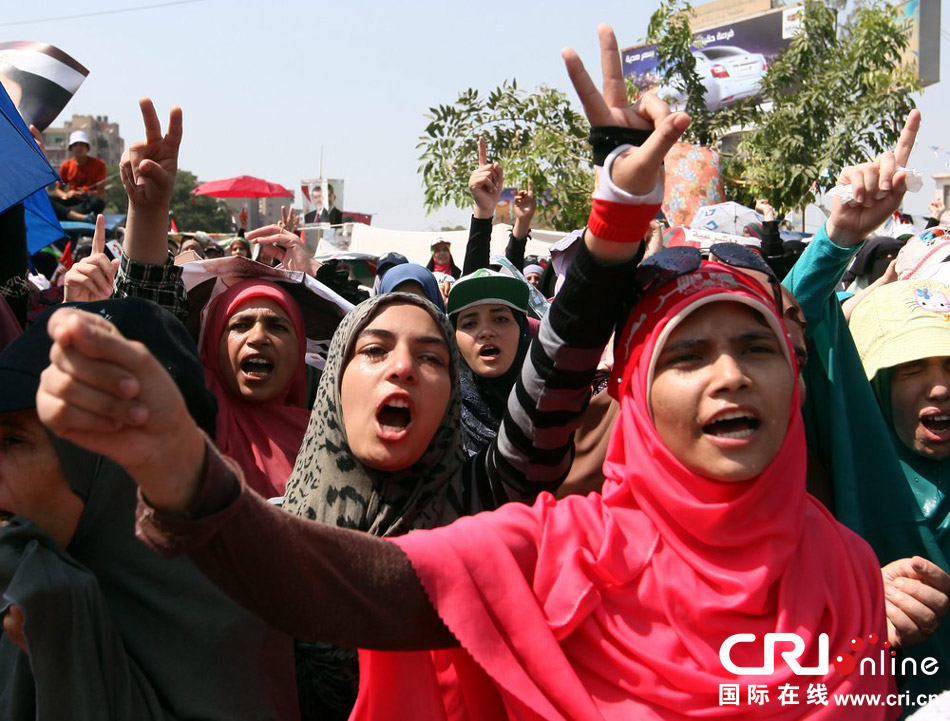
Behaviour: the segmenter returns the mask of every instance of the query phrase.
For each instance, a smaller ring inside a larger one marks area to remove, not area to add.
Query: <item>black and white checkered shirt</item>
[[[181,279],[182,271],[181,267],[175,265],[171,253],[163,265],[142,263],[129,259],[128,255],[122,254],[114,285],[114,297],[137,297],[153,301],[173,314],[184,323],[188,313],[188,304],[186,291]]]

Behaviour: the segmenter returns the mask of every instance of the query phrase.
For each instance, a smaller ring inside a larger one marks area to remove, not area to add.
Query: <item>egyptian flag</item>
[[[0,81],[13,101],[27,125],[32,124],[42,131],[55,120],[89,74],[89,70],[66,53],[49,44],[25,41],[0,42]]]

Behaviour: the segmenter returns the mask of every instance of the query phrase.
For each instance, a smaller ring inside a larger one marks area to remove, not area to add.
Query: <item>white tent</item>
[[[431,244],[440,237],[451,243],[453,259],[460,268],[463,264],[466,244],[468,239],[468,230],[419,232],[391,230],[363,224],[354,224],[350,240],[349,251],[370,254],[379,256],[392,251],[403,253],[411,262],[426,265],[431,257]],[[532,230],[532,239],[527,242],[525,255],[538,255],[543,257],[549,255],[549,246],[566,234],[556,231]],[[492,229],[491,250],[493,254],[504,255],[511,227],[504,224],[495,224]]]

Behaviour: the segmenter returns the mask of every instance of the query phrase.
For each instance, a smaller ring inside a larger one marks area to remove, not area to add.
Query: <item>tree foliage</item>
[[[839,25],[836,13],[817,0],[805,0],[804,27],[768,71],[760,98],[744,100],[711,114],[705,107],[703,85],[691,50],[697,42],[688,22],[690,6],[688,0],[663,0],[649,22],[649,40],[655,44],[663,83],[682,92],[692,121],[686,140],[721,149],[728,196],[751,207],[757,198],[766,198],[781,214],[814,202],[816,191],[833,185],[842,167],[873,157],[894,145],[920,85],[913,70],[900,64],[908,42],[898,23],[896,9],[882,0],[860,0],[851,16]],[[463,90],[454,104],[430,108],[419,145],[426,208],[430,213],[451,202],[463,207],[471,201],[466,182],[477,161],[477,137],[486,136],[490,158],[503,163],[507,186],[524,185],[530,177],[534,182],[543,222],[565,231],[585,225],[592,183],[587,123],[562,92],[543,86],[528,94],[512,79],[484,96],[474,89]],[[739,131],[739,143],[722,141]],[[634,96],[637,89],[629,82],[628,88]]]
[[[654,44],[657,57],[657,74],[665,79],[665,86],[680,92],[686,100],[684,109],[691,117],[691,123],[684,137],[686,141],[705,146],[712,145],[737,123],[747,120],[749,105],[743,104],[714,114],[707,109],[705,98],[705,87],[696,68],[696,59],[691,50],[701,43],[691,30],[689,16],[692,6],[687,0],[664,0],[652,16],[648,26],[648,41]],[[634,90],[632,84],[628,84],[628,89]]]
[[[231,231],[231,214],[227,207],[216,199],[206,196],[192,196],[191,192],[199,183],[197,177],[189,171],[178,170],[169,210],[174,217],[179,229],[183,231],[227,232]],[[127,211],[128,199],[121,182],[117,180],[108,185],[106,191],[106,211],[112,213],[123,213]]]
[[[421,163],[418,170],[422,177],[427,211],[432,212],[449,203],[464,206],[472,203],[466,181],[477,164],[477,138],[486,137],[489,159],[500,162],[504,170],[506,187],[525,187],[529,179],[533,181],[541,215],[548,224],[564,230],[582,227],[586,222],[593,183],[588,144],[589,126],[583,115],[576,112],[564,93],[543,85],[532,93],[524,92],[513,79],[484,95],[474,88],[462,91],[454,104],[432,107],[425,116],[429,122],[417,146]]]
[[[732,196],[748,203],[761,196],[782,212],[802,207],[816,200],[816,191],[833,186],[842,167],[864,161],[894,147],[909,111],[914,108],[913,93],[921,88],[914,69],[900,64],[908,42],[899,25],[896,8],[886,3],[869,3],[858,6],[850,19],[836,32],[835,14],[816,0],[807,0],[803,29],[770,69],[764,84],[764,98],[771,103],[771,109],[752,109],[753,128],[739,144],[736,154],[727,158],[726,176],[733,180]]]
[[[179,170],[172,195],[170,210],[176,221],[178,228],[183,231],[229,232],[232,228],[230,211],[223,202],[208,196],[192,196],[191,191],[200,183],[192,172]]]
[[[728,197],[751,206],[757,198],[765,198],[782,213],[814,202],[818,190],[833,185],[841,168],[877,155],[895,144],[907,114],[914,106],[911,94],[920,88],[913,69],[900,65],[908,42],[898,23],[896,7],[878,0],[858,3],[851,17],[838,28],[836,13],[819,0],[806,0],[802,29],[768,70],[759,99],[748,99],[712,115],[699,100],[702,89],[689,48],[688,1],[664,0],[649,26],[668,83],[684,92],[693,122],[687,138],[705,145],[715,145],[738,128],[743,132],[735,150],[723,154]]]

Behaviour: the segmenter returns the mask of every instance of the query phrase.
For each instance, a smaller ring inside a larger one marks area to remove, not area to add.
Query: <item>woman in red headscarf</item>
[[[297,303],[284,288],[272,282],[254,279],[240,282],[215,298],[208,309],[200,344],[207,385],[218,401],[216,442],[219,449],[239,463],[250,487],[265,497],[283,496],[285,484],[294,464],[310,415],[306,408],[305,335],[303,316]]]

